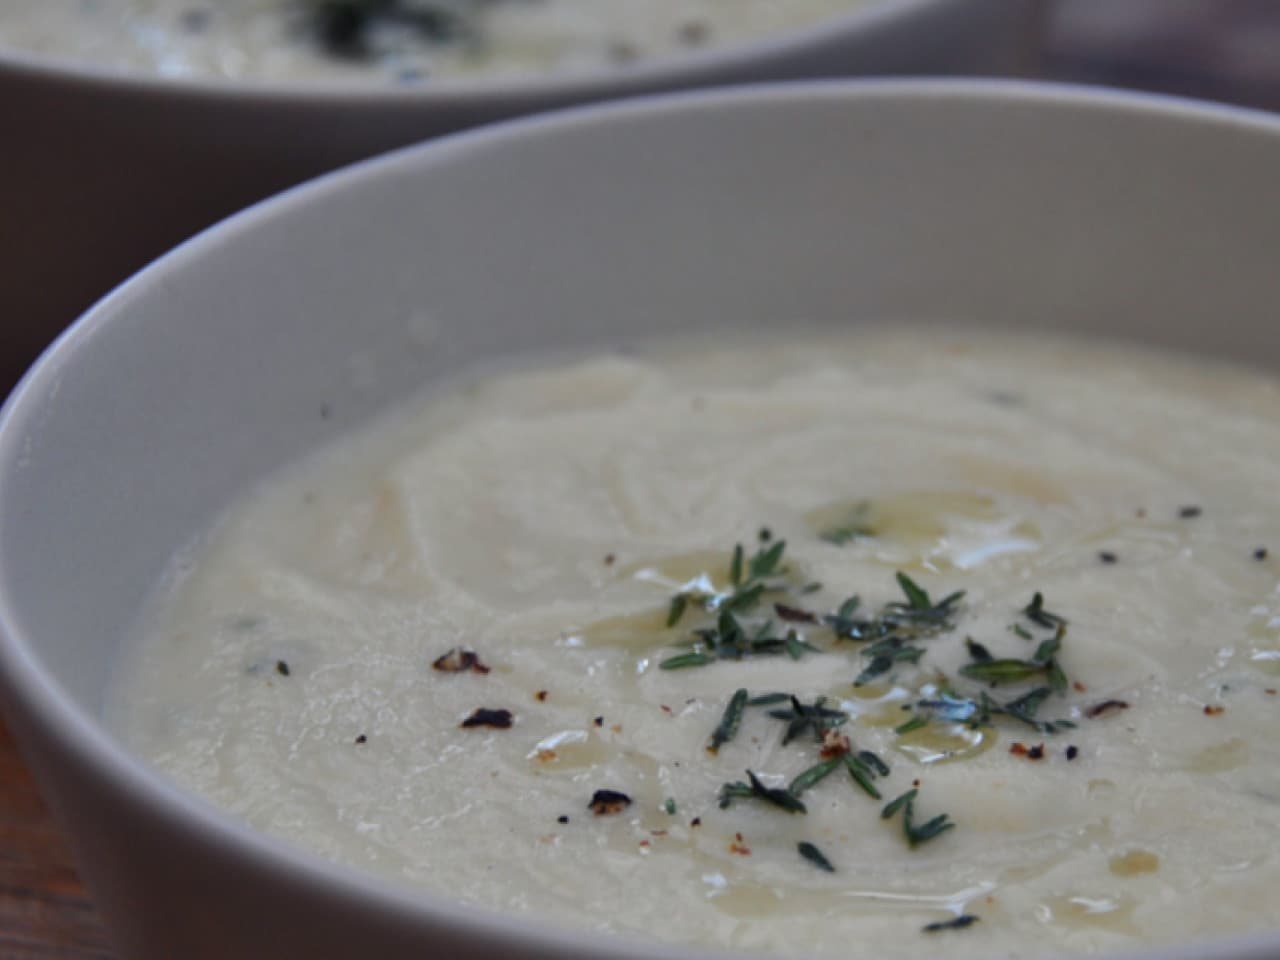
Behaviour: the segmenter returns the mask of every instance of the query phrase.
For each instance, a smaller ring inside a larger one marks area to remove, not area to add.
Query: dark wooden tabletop
[[[113,956],[95,911],[78,879],[67,845],[53,822],[6,728],[0,721],[0,960],[110,960]]]

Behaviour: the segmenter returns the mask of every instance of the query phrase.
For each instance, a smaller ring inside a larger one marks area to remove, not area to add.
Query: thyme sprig
[[[972,698],[960,696],[947,688],[934,697],[916,701],[911,707],[917,712],[916,717],[897,728],[896,733],[907,733],[924,725],[915,721],[928,717],[950,722],[966,723],[973,728],[992,725],[995,717],[1006,716],[1049,735],[1075,728],[1075,723],[1069,720],[1041,720],[1037,716],[1040,707],[1054,692],[1050,686],[1039,686],[1011,701],[1002,703],[992,698],[984,691]]]
[[[1056,629],[1066,625],[1068,621],[1062,617],[1045,609],[1042,593],[1037,591],[1028,605],[1021,611],[1031,622],[1048,629]]]
[[[760,602],[765,594],[787,589],[777,579],[787,572],[781,563],[787,543],[780,540],[758,550],[748,558],[741,544],[735,546],[730,562],[728,590],[716,591],[705,576],[671,597],[665,625],[671,629],[679,625],[692,605],[717,614],[714,623],[693,629],[689,652],[665,659],[658,664],[661,669],[678,669],[708,665],[718,659],[740,659],[747,656],[768,655],[786,655],[796,660],[808,652],[818,651],[794,630],[778,633],[771,619],[749,626],[742,621]]]
[[[1042,676],[1046,679],[1051,690],[1060,695],[1066,693],[1068,681],[1057,659],[1066,630],[1065,622],[1060,622],[1053,636],[1041,642],[1030,660],[1014,658],[996,658],[982,645],[967,637],[966,643],[972,662],[960,668],[960,673],[968,678],[987,683],[994,687],[1001,684],[1018,683]]]
[[[887,603],[877,617],[859,619],[854,616],[860,605],[860,598],[856,595],[849,597],[834,614],[823,618],[824,622],[832,628],[838,638],[856,641],[875,641],[889,636],[920,637],[929,636],[955,628],[954,619],[959,601],[964,597],[966,591],[956,591],[935,602],[928,593],[906,574],[898,570],[895,576],[906,600]]]
[[[890,819],[900,811],[902,812],[903,831],[910,847],[914,848],[940,835],[955,826],[946,813],[940,814],[920,826],[915,823],[914,803],[918,795],[918,788],[913,788],[888,803],[881,811],[882,819]]]
[[[753,771],[749,769],[745,771],[749,780],[746,784],[740,781],[725,783],[721,789],[719,803],[721,809],[728,808],[734,799],[757,798],[791,813],[807,813],[807,808],[789,789],[769,787],[762,783]]]
[[[790,695],[790,709],[776,709],[768,711],[768,717],[788,722],[787,729],[782,742],[784,746],[803,734],[811,728],[816,741],[821,743],[825,734],[828,729],[841,726],[847,722],[848,716],[845,712],[825,706],[826,698],[819,695],[811,705],[803,704],[798,697]]]

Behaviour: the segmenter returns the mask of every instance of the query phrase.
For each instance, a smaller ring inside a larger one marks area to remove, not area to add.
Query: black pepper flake
[[[691,820],[690,825],[691,828],[696,828],[701,826],[702,822],[701,817],[696,817]]]
[[[461,728],[469,728],[485,726],[500,729],[509,729],[513,724],[513,715],[509,710],[501,709],[478,708],[460,724]]]
[[[367,736],[364,734],[359,734],[355,739],[355,743],[359,745],[364,745],[367,741]]]
[[[1266,547],[1260,547],[1255,549],[1252,556],[1254,560],[1261,561],[1267,560],[1268,555],[1268,551]]]
[[[565,815],[561,815],[557,818],[557,822],[561,824],[569,824],[570,820],[569,816]]]
[[[766,543],[772,539],[772,531],[767,527],[762,527],[759,531],[758,536],[760,541]]]
[[[490,673],[490,668],[481,662],[475,651],[459,647],[454,647],[433,661],[433,669],[443,672],[453,673],[470,671],[484,675]]]
[[[612,566],[616,561],[616,557],[614,553],[610,553],[605,556],[603,561],[605,566]]]
[[[621,812],[631,804],[631,798],[626,794],[616,791],[605,789],[595,791],[588,806],[596,816],[614,815]]]
[[[538,690],[535,695],[536,700],[540,702],[545,702],[547,699],[549,694],[547,690]]]
[[[1077,746],[1073,745],[1069,745],[1066,749],[1065,753],[1067,761],[1071,761],[1077,758],[1079,751]]]
[[[281,676],[287,677],[291,675],[290,667],[286,661],[282,660],[277,660],[276,665],[276,672]]]
[[[1085,716],[1091,719],[1096,719],[1109,713],[1127,709],[1129,708],[1129,704],[1124,701],[1116,699],[1110,699],[1101,702],[1090,707],[1085,711]]]
[[[1202,507],[1195,505],[1188,505],[1180,508],[1178,512],[1178,516],[1183,519],[1192,519],[1201,516],[1202,512]]]
[[[598,716],[593,719],[593,724],[597,727],[602,727],[604,723],[604,716]]]
[[[1100,551],[1098,554],[1098,559],[1105,564],[1114,564],[1119,560],[1115,553],[1108,551]]]
[[[940,921],[928,924],[921,929],[926,933],[934,933],[949,930],[955,930],[967,928],[980,920],[979,916],[968,914],[963,914],[945,921]]]
[[[1027,754],[1027,758],[1030,760],[1039,760],[1044,758],[1044,746],[1042,742],[1028,749]]]

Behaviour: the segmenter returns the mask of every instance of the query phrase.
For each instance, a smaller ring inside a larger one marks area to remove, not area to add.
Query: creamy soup
[[[1006,957],[1111,950],[1261,928],[1275,923],[1280,800],[1280,564],[1280,384],[1256,374],[1098,345],[921,331],[800,342],[671,346],[477,378],[401,411],[264,483],[176,561],[123,668],[110,711],[115,728],[164,772],[253,826],[338,861],[476,905],[593,930],[806,957]]]
[[[624,66],[642,60],[678,55],[713,45],[743,42],[809,25],[871,3],[875,0],[8,0],[0,6],[0,46],[82,61],[110,68],[184,78],[422,82],[435,77],[518,74]]]

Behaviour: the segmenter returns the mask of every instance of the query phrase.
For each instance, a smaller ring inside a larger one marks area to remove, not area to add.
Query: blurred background
[[[1059,0],[1053,3],[1047,23],[1042,73],[1054,78],[1187,95],[1280,111],[1280,3],[1275,0]]]

